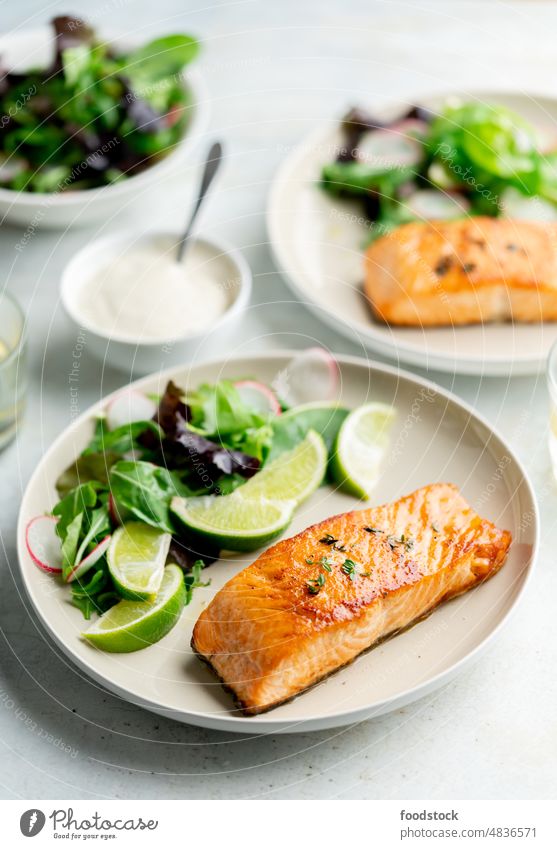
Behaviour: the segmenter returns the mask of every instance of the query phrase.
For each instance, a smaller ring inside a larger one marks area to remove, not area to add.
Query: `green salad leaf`
[[[273,432],[268,419],[247,406],[242,400],[234,384],[228,380],[222,380],[215,384],[203,384],[194,392],[186,394],[186,402],[191,412],[190,428],[209,439],[218,441],[225,447],[243,452],[264,462],[270,449]]]
[[[196,58],[199,52],[199,42],[191,36],[182,34],[177,34],[158,38],[127,54],[122,63],[126,74],[132,81],[141,85],[157,82],[177,75]]]
[[[190,496],[193,491],[183,484],[177,474],[150,462],[121,460],[115,463],[109,471],[109,484],[112,496],[116,503],[118,511],[125,511],[137,519],[166,532],[173,533],[174,528],[170,518],[169,505],[171,499],[176,495]]]
[[[52,512],[58,519],[56,531],[61,540],[63,577],[66,578],[70,571],[78,564],[103,536],[110,531],[110,523],[108,507],[108,493],[102,483],[90,481],[79,485],[70,491],[57,503]]]
[[[188,601],[195,587],[203,586],[200,574],[205,562],[215,561],[219,553],[213,545],[199,543],[181,529],[177,530],[171,518],[170,503],[175,496],[223,495],[231,493],[263,466],[275,438],[272,415],[263,415],[243,401],[232,381],[224,380],[214,384],[205,384],[187,395],[170,381],[161,397],[154,419],[129,423],[111,430],[104,415],[96,419],[90,440],[80,455],[58,478],[57,487],[60,499],[52,511],[58,520],[56,530],[61,542],[64,580],[119,525],[132,519],[171,534],[173,538],[170,555],[183,569]],[[84,572],[72,574],[71,599],[86,618],[106,610],[120,600],[104,554]],[[295,440],[297,435],[290,428],[284,439]]]
[[[121,455],[137,450],[143,452],[145,448],[138,440],[147,433],[152,434],[158,442],[164,437],[164,433],[159,425],[151,420],[128,423],[112,430],[109,429],[104,418],[99,418],[96,423],[94,436],[82,455],[110,452]]]

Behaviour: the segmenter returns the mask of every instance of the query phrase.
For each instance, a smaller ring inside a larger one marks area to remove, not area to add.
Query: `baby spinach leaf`
[[[67,530],[74,518],[95,505],[97,501],[97,495],[100,485],[93,482],[89,482],[80,485],[71,490],[62,500],[57,503],[53,510],[53,514],[59,518],[56,528],[58,535],[64,540]]]
[[[128,78],[143,84],[147,82],[157,82],[167,77],[171,77],[180,73],[186,65],[195,59],[199,51],[199,42],[194,37],[183,34],[177,34],[158,38],[130,53],[126,56],[123,70]]]
[[[80,512],[74,516],[72,520],[66,526],[61,546],[63,565],[63,577],[65,578],[75,564],[77,551],[83,523],[84,513]]]
[[[58,517],[56,531],[62,542],[63,572],[65,576],[71,568],[79,563],[90,542],[94,540],[99,533],[109,528],[109,522],[107,506],[102,501],[98,504],[102,486],[97,482],[89,482],[80,485],[71,490],[53,509],[53,515]],[[92,526],[94,533],[90,533]],[[101,524],[101,514],[103,519]]]
[[[112,430],[107,427],[106,420],[101,418],[97,420],[93,438],[83,453],[84,457],[92,453],[107,452],[122,455],[132,450],[141,450],[142,446],[138,441],[140,437],[147,433],[151,433],[155,440],[155,444],[165,436],[161,427],[155,422],[150,420],[128,423]]]
[[[110,521],[107,506],[103,505],[93,510],[90,515],[88,522],[88,527],[84,537],[81,541],[75,559],[75,565],[79,564],[85,555],[90,544],[97,541],[100,541],[99,537],[104,537],[111,529]]]
[[[93,481],[108,485],[108,475],[110,467],[120,458],[119,454],[109,451],[105,452],[94,452],[85,454],[81,456],[61,474],[56,482],[56,487],[59,497],[63,498],[73,489],[82,484]]]
[[[123,508],[133,514],[137,519],[162,530],[172,533],[173,527],[170,519],[169,506],[170,499],[175,495],[183,492],[178,478],[172,475],[166,468],[143,461],[131,461],[121,460],[110,469],[109,480],[111,492],[119,508]]]

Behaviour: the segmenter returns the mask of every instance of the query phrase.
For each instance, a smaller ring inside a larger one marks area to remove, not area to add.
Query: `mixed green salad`
[[[120,394],[96,420],[89,444],[57,481],[59,500],[50,514],[32,518],[26,529],[27,548],[35,564],[68,585],[73,603],[88,621],[94,613],[99,615],[82,636],[108,651],[134,651],[160,639],[174,624],[196,588],[204,585],[202,570],[218,558],[221,551],[250,551],[273,540],[288,526],[297,507],[327,478],[357,497],[367,497],[374,484],[393,415],[393,408],[373,402],[351,410],[332,401],[314,401],[288,406],[269,386],[252,380],[223,380],[185,392],[170,381],[161,397],[156,399],[131,390]]]
[[[20,73],[2,68],[0,90],[0,186],[13,190],[45,193],[95,188],[123,180],[139,172],[170,152],[183,135],[189,120],[190,96],[181,76],[183,70],[197,55],[200,46],[193,36],[182,34],[164,36],[126,53],[117,53],[110,44],[100,40],[86,23],[70,16],[59,16],[53,20],[55,55],[50,67]]]
[[[460,218],[465,215],[478,215],[547,219],[557,219],[557,140],[547,149],[534,128],[524,119],[507,108],[478,102],[448,102],[439,115],[417,106],[393,122],[385,123],[358,109],[351,110],[342,123],[344,142],[335,160],[325,165],[322,172],[322,186],[334,196],[359,198],[363,203],[366,217],[378,226],[370,228],[373,239],[405,223],[416,220]]]

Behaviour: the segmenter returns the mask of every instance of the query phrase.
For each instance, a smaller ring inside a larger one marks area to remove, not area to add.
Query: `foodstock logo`
[[[121,832],[152,831],[157,829],[159,822],[153,819],[146,820],[142,817],[125,819],[120,817],[112,820],[96,812],[85,817],[75,817],[73,808],[55,809],[48,816],[42,811],[38,809],[29,809],[20,816],[20,829],[22,834],[27,837],[33,837],[39,834],[46,824],[48,818],[50,828],[55,837],[65,837],[73,839],[82,839],[96,837],[115,837]]]
[[[42,811],[37,809],[30,809],[22,814],[20,821],[20,829],[22,834],[27,837],[33,837],[39,834],[45,825],[46,817]]]

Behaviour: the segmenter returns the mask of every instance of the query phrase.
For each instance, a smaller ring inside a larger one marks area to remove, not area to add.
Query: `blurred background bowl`
[[[188,161],[190,155],[207,128],[209,117],[209,99],[203,78],[197,71],[188,69],[184,74],[183,83],[191,95],[190,118],[183,136],[170,153],[138,173],[112,185],[96,188],[55,193],[20,192],[0,187],[0,222],[8,222],[25,226],[58,229],[74,226],[82,226],[113,214],[135,195],[139,196],[147,189],[173,173],[178,173]],[[11,33],[0,36],[0,54],[3,68],[16,71],[25,71],[31,68],[47,66],[54,56],[54,43],[52,27],[43,28]],[[113,37],[109,40],[117,53],[140,45],[142,40]]]

